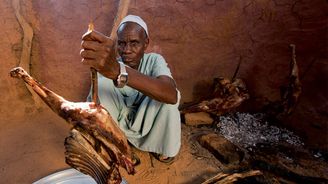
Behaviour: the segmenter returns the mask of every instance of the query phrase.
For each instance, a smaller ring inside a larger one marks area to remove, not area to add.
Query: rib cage
[[[112,165],[107,164],[105,160],[95,149],[95,145],[92,145],[86,137],[86,132],[75,130],[77,129],[71,129],[70,136],[65,139],[65,148],[66,150],[65,155],[66,163],[70,165],[74,168],[85,174],[87,174],[93,177],[97,183],[120,183],[122,179],[117,169],[118,169],[116,164],[112,162]],[[109,180],[114,177],[115,181],[107,181],[107,177]],[[118,177],[112,176],[111,177],[112,173],[116,173]],[[92,141],[95,142],[95,140]]]

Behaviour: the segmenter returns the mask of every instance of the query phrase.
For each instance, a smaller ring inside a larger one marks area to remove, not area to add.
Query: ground
[[[14,184],[19,183],[31,183],[41,178],[58,171],[63,170],[70,167],[64,162],[64,140],[68,135],[70,126],[48,109],[39,112],[37,116],[27,117],[19,121],[11,122],[9,120],[1,127],[0,132],[1,137],[0,142],[0,183]],[[130,183],[182,183],[200,183],[221,171],[221,163],[211,154],[200,146],[196,139],[197,134],[193,133],[190,127],[182,125],[182,147],[174,163],[168,165],[160,162],[152,158],[148,153],[135,150],[141,160],[141,164],[135,168],[137,172],[134,176],[127,175],[124,170],[121,170],[122,175]]]
[[[122,176],[131,184],[137,183],[150,184],[154,183],[165,184],[199,184],[221,172],[239,172],[249,170],[260,169],[265,175],[257,179],[255,183],[328,183],[328,176],[327,172],[328,164],[326,156],[319,156],[302,149],[297,149],[284,145],[279,145],[275,148],[262,146],[255,147],[256,152],[245,152],[242,162],[231,164],[223,164],[207,150],[198,143],[198,139],[201,135],[213,133],[213,131],[209,126],[205,127],[193,127],[182,124],[182,147],[174,162],[169,165],[158,161],[145,152],[139,151],[133,148],[134,152],[141,158],[141,164],[136,167],[136,174],[133,176],[129,175],[122,169],[120,169]],[[64,151],[64,140],[67,136],[71,127],[63,120],[47,108],[46,108],[34,114],[18,121],[10,121],[10,118],[0,120],[4,122],[0,129],[0,183],[12,184],[31,183],[51,174],[55,172],[70,168],[65,162]],[[229,156],[229,150],[220,150],[227,146],[219,146],[219,153]],[[225,141],[222,142],[226,144],[232,144]]]
[[[204,181],[210,177],[216,175],[220,171],[221,163],[215,159],[215,157],[206,150],[199,145],[196,139],[197,134],[194,132],[192,132],[192,128],[184,125],[182,127],[182,146],[180,151],[176,159],[173,163],[169,165],[158,161],[151,156],[147,152],[135,151],[141,160],[141,165],[136,167],[137,174],[133,176],[124,175],[125,178],[132,183],[147,183],[151,184],[156,183],[179,183],[183,184],[192,183],[200,183]]]

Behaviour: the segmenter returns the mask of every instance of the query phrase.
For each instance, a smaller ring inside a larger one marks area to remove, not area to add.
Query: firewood
[[[261,175],[263,174],[261,171],[257,170],[253,170],[249,171],[240,173],[233,173],[231,174],[219,173],[215,176],[209,179],[202,183],[203,184],[230,184],[244,178]]]

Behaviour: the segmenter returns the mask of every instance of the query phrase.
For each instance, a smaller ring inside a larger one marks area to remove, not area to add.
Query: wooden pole
[[[122,20],[127,14],[130,1],[131,0],[121,0],[119,4],[119,5],[116,17],[115,17],[111,33],[110,34],[110,39],[115,40],[116,40],[117,36],[116,32],[120,23]],[[90,68],[91,77],[92,93],[92,101],[98,105],[99,105],[98,92],[98,86],[97,73],[96,69],[92,68]],[[92,31],[94,30],[94,26],[92,22],[89,25],[88,31]]]

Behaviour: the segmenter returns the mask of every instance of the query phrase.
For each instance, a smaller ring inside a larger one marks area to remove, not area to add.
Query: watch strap
[[[115,86],[119,88],[122,88],[123,87],[127,84],[128,80],[128,73],[127,73],[125,64],[121,62],[118,62],[120,66],[120,74],[118,76],[116,81],[114,81]]]

